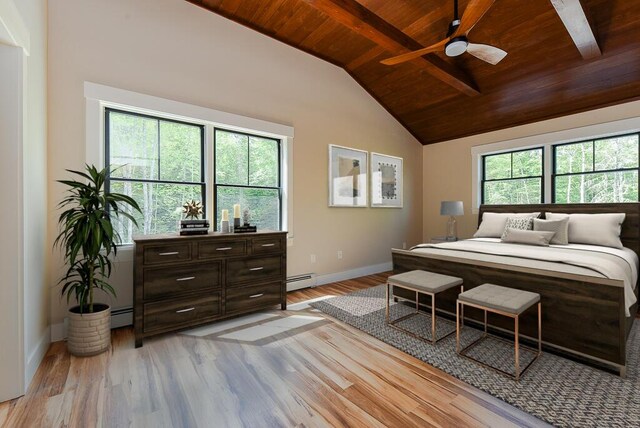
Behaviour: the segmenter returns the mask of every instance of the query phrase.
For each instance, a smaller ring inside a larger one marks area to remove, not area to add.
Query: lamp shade
[[[440,215],[459,216],[464,214],[463,201],[442,201],[441,204]]]

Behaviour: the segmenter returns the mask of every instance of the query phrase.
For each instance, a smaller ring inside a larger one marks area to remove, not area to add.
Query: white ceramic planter
[[[74,307],[69,310],[67,337],[67,346],[70,353],[76,356],[92,356],[106,351],[109,347],[111,342],[110,307],[104,304],[94,304],[94,310],[98,310],[98,312],[79,314],[79,307]]]

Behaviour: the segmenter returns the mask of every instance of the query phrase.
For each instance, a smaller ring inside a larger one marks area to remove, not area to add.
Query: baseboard
[[[364,276],[371,275],[392,270],[393,266],[392,262],[386,262],[384,263],[362,267],[345,271],[316,276],[316,285],[322,285],[335,282],[342,281]]]
[[[37,345],[29,355],[27,361],[25,373],[25,384],[27,390],[36,372],[48,350],[51,342],[51,335],[50,330],[47,329],[44,334],[39,340]]]

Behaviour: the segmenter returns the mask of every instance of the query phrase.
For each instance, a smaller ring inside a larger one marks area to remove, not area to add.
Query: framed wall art
[[[367,203],[368,189],[367,190],[368,179],[367,152],[360,150],[334,145],[329,145],[329,207],[366,207]]]
[[[398,157],[390,156],[372,152],[370,165],[371,171],[371,207],[390,208],[403,208],[403,159]]]

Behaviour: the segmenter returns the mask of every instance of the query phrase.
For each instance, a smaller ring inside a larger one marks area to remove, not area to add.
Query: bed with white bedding
[[[624,373],[626,369],[626,341],[638,307],[637,303],[640,239],[640,203],[629,204],[483,206],[480,211],[529,212],[533,211],[579,213],[626,212],[626,218],[622,226],[621,237],[624,248],[614,248],[594,245],[574,244],[543,247],[506,243],[494,238],[481,238],[434,244],[421,244],[409,250],[392,250],[394,272],[420,269],[462,277],[466,289],[488,282],[540,293],[543,305],[543,340],[547,349],[570,355],[584,361]],[[456,292],[439,300],[438,309],[444,316],[453,314]],[[522,324],[523,335],[535,336],[535,314],[525,314]],[[511,324],[501,319],[489,320],[497,330],[512,330]],[[398,290],[393,296],[409,300],[415,299],[414,295]],[[465,317],[478,320],[483,315],[469,310]],[[427,306],[429,302],[425,299],[421,303]]]

